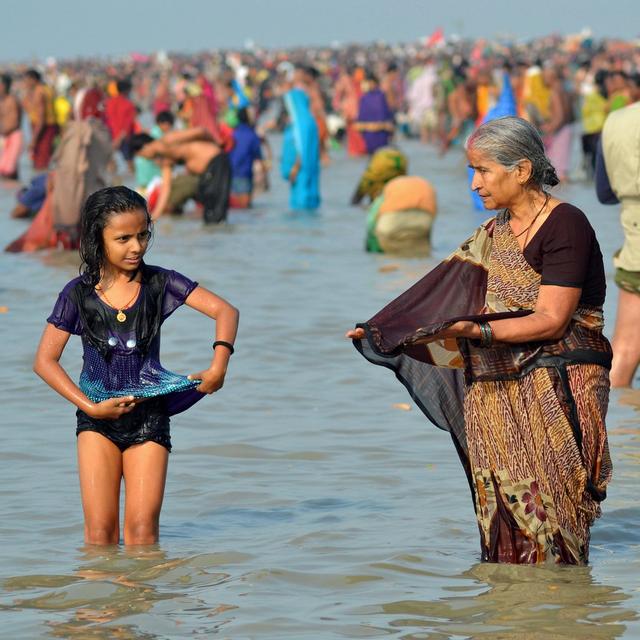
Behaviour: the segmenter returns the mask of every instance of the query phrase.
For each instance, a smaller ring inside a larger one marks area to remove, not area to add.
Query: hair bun
[[[547,161],[547,166],[544,168],[542,178],[542,184],[547,185],[552,187],[557,185],[560,181],[558,177],[555,169],[551,163]]]

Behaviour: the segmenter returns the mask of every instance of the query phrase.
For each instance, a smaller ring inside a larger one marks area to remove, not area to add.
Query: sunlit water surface
[[[639,581],[639,395],[614,392],[609,413],[610,442],[616,470],[602,518],[593,528],[591,567],[554,569],[479,564],[478,534],[466,480],[447,434],[431,427],[411,403],[409,411],[394,406],[411,400],[387,370],[368,365],[342,335],[356,321],[365,320],[448,254],[486,217],[472,210],[465,186],[465,160],[457,150],[442,158],[415,143],[403,142],[412,172],[429,178],[437,187],[441,210],[435,226],[433,257],[414,261],[364,253],[364,213],[346,204],[364,162],[336,153],[323,175],[323,207],[316,215],[288,213],[286,185],[274,174],[272,192],[260,195],[252,212],[232,212],[227,226],[210,230],[194,219],[162,219],[147,262],[182,271],[241,308],[241,328],[224,390],[173,420],[173,444],[159,546],[146,549],[84,548],[76,465],[73,409],[31,373],[32,354],[59,289],[78,272],[76,256],[57,253],[0,256],[0,323],[3,355],[0,376],[3,445],[0,451],[2,638],[310,638],[639,638]],[[187,374],[207,366],[213,332],[210,321],[186,308],[173,315],[163,331],[163,360],[170,369]],[[616,301],[610,258],[621,239],[617,208],[598,206],[590,186],[576,181],[558,193],[585,210],[597,230],[605,257],[609,285],[607,333],[611,333]],[[0,188],[0,234],[3,244],[20,233],[27,223],[8,219],[15,189]],[[73,339],[62,362],[77,378],[81,351],[78,339]]]

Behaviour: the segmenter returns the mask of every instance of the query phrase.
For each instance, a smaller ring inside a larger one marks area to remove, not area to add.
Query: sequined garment
[[[78,278],[68,283],[60,294],[48,322],[65,331],[83,337],[83,367],[78,387],[95,403],[112,397],[133,396],[137,398],[164,396],[167,414],[172,415],[186,409],[203,396],[194,389],[200,382],[166,370],[159,361],[160,328],[165,319],[186,300],[197,284],[179,273],[144,265],[140,293],[136,301],[126,312],[126,319],[123,323],[116,320],[117,311],[104,302],[93,289]]]

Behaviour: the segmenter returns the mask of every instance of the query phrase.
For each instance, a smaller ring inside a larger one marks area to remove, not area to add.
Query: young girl
[[[124,544],[149,544],[157,542],[170,444],[169,417],[187,408],[201,398],[222,388],[237,329],[238,312],[233,306],[179,273],[143,263],[153,228],[144,198],[123,186],[98,190],[87,199],[81,217],[80,255],[82,260],[80,276],[67,284],[61,293],[46,326],[35,358],[34,369],[50,386],[77,407],[77,437],[80,483],[85,523],[85,542],[89,544],[117,544],[119,540],[119,496],[122,477],[125,482]],[[183,303],[216,320],[214,356],[209,368],[186,378],[163,369],[159,361],[160,328],[164,320]],[[78,387],[58,362],[71,334],[82,336],[84,364]]]

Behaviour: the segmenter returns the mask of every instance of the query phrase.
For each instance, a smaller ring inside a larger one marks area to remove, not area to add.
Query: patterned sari
[[[562,339],[518,344],[498,343],[483,349],[476,340],[460,339],[432,340],[432,336],[459,320],[495,320],[533,313],[542,277],[527,263],[511,231],[507,215],[503,213],[481,226],[469,240],[425,277],[362,325],[367,339],[353,341],[356,347],[369,361],[392,369],[428,418],[437,426],[450,432],[469,481],[480,531],[482,560],[497,562],[587,564],[590,526],[598,515],[612,470],[604,421],[608,402],[611,348],[603,333],[603,309],[578,307]]]

